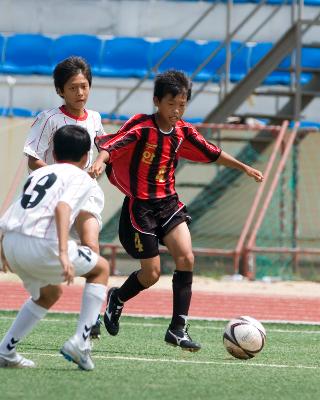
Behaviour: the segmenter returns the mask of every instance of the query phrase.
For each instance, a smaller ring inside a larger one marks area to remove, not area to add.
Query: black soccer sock
[[[192,289],[193,271],[180,271],[176,270],[173,275],[172,283],[173,291],[173,312],[172,319],[170,325],[170,329],[180,329],[184,327],[186,322],[186,318],[188,315],[191,299],[192,293]]]
[[[134,297],[140,292],[146,288],[142,285],[138,279],[137,275],[139,271],[136,271],[131,274],[119,289],[118,288],[116,293],[118,297],[118,298],[121,302],[125,302],[130,299]]]

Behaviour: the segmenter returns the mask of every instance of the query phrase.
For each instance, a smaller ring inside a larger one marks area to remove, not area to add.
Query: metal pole
[[[244,243],[247,236],[255,215],[263,193],[269,179],[269,176],[273,166],[276,155],[284,138],[288,125],[288,121],[284,121],[279,132],[271,155],[268,162],[264,175],[264,181],[260,184],[255,196],[253,203],[251,207],[244,226],[241,233],[237,244],[235,249],[234,266],[234,273],[238,275],[239,271],[240,257],[243,251]]]
[[[291,149],[297,134],[297,130],[299,126],[299,122],[296,122],[294,128],[289,137],[285,150],[281,159],[277,167],[274,178],[272,182],[266,197],[263,203],[261,211],[257,218],[256,222],[250,236],[246,249],[246,263],[245,268],[249,277],[254,279],[255,271],[249,271],[248,264],[249,256],[256,240],[257,234],[260,228],[268,208],[277,185],[279,181],[280,176],[286,163]]]
[[[233,0],[228,0],[227,6],[226,23],[226,53],[225,74],[224,96],[229,92],[230,77],[231,57],[231,39],[230,35],[231,21],[231,17],[233,5]]]

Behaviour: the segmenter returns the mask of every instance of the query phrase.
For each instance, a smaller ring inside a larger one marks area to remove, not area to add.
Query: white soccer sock
[[[16,317],[14,321],[3,339],[0,344],[0,354],[9,354],[15,351],[16,344],[27,336],[36,325],[46,314],[48,310],[38,305],[30,298],[26,302],[22,307]]]
[[[90,333],[91,328],[96,322],[99,314],[101,310],[102,305],[105,300],[106,296],[106,291],[107,287],[103,284],[91,283],[86,283],[83,292],[81,308],[76,332],[75,337],[79,345],[80,349],[88,348],[88,340]]]

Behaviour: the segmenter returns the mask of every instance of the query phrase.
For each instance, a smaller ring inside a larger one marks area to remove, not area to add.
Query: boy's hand
[[[98,159],[97,159],[92,165],[88,171],[89,175],[94,179],[99,177],[103,172],[105,167],[105,163],[102,161]]]
[[[253,168],[248,166],[246,169],[246,172],[248,176],[254,178],[256,182],[262,182],[264,178],[262,172]]]
[[[73,265],[70,261],[67,252],[61,252],[59,255],[59,259],[63,270],[62,275],[64,278],[64,282],[65,280],[69,286],[73,282],[75,274]]]
[[[97,158],[93,163],[88,172],[91,177],[94,178],[94,179],[99,177],[103,172],[105,167],[105,163],[109,162],[110,156],[107,150],[101,150]]]

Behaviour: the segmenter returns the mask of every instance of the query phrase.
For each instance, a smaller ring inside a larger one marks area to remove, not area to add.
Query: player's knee
[[[143,274],[143,284],[146,288],[152,286],[156,283],[157,283],[160,277],[161,271],[160,272],[160,267],[153,267],[155,268],[151,268],[148,270],[144,270],[142,274]]]
[[[181,267],[188,270],[192,270],[194,265],[194,254],[191,252],[188,253],[183,255],[177,258],[176,261],[177,267]]]
[[[104,258],[100,256],[96,265],[90,272],[87,276],[88,277],[98,279],[98,280],[107,284],[108,279],[109,275],[109,265],[108,261]]]
[[[161,272],[160,271],[160,267],[159,269],[155,269],[151,271],[150,278],[151,283],[152,281],[152,285],[153,285],[158,282],[158,281],[160,277]]]
[[[100,250],[98,241],[93,238],[82,238],[81,241],[81,245],[89,247],[92,251],[99,255],[100,254]]]
[[[52,306],[59,300],[63,293],[62,287],[60,285],[58,286],[50,285],[40,290],[40,296],[38,300],[34,302],[43,307],[48,309]]]
[[[59,300],[63,293],[62,287],[60,286],[51,286],[50,288],[50,292],[49,290],[46,295],[47,295],[48,302],[52,304],[52,305],[56,303]]]

